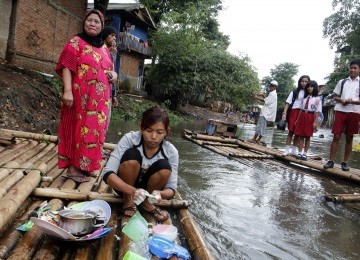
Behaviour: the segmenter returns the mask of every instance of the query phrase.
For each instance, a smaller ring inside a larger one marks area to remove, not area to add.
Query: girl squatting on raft
[[[117,75],[113,70],[113,64],[111,60],[109,50],[105,47],[101,36],[101,32],[104,26],[104,18],[102,12],[92,9],[87,11],[83,25],[83,32],[72,37],[66,44],[59,58],[56,68],[58,75],[62,77],[63,87],[61,114],[59,127],[58,164],[59,168],[67,168],[67,172],[64,177],[71,178],[78,182],[89,181],[91,177],[97,176],[94,171],[100,169],[102,158],[102,147],[105,141],[105,137],[107,129],[109,107],[111,103],[110,96],[111,89],[109,83],[117,81]]]
[[[286,156],[290,154],[294,156],[298,155],[297,146],[298,140],[296,136],[293,139],[295,127],[295,121],[297,120],[304,97],[305,92],[305,88],[308,84],[311,78],[307,75],[304,75],[299,78],[297,88],[291,92],[288,96],[282,115],[282,120],[288,122],[288,134],[286,138],[286,146],[283,155]],[[293,147],[291,144],[293,140]]]
[[[310,80],[306,87],[304,97],[298,117],[295,123],[295,129],[294,133],[297,140],[298,138],[298,156],[297,154],[296,159],[307,160],[307,152],[310,146],[310,139],[313,135],[314,129],[316,129],[318,125],[318,117],[322,110],[322,103],[320,97],[318,97],[319,89],[317,82],[313,80]]]
[[[124,135],[120,140],[115,149],[111,154],[104,171],[103,180],[124,198],[123,211],[124,215],[130,217],[137,211],[136,204],[143,203],[139,206],[141,211],[151,214],[159,223],[167,220],[169,216],[165,212],[154,206],[148,198],[144,199],[146,194],[152,194],[156,196],[156,203],[163,199],[169,199],[173,197],[177,188],[178,170],[179,157],[177,149],[169,142],[165,139],[169,132],[169,118],[167,112],[158,106],[154,106],[143,113],[140,125],[140,131],[132,131]]]

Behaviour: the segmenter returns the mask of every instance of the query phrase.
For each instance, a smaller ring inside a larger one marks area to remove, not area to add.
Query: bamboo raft
[[[129,218],[122,217],[119,211],[122,207],[122,199],[118,197],[108,185],[102,181],[100,169],[98,173],[99,177],[87,182],[78,184],[71,179],[62,178],[63,170],[57,168],[57,136],[9,130],[0,129],[0,259],[122,259],[129,248],[130,239],[120,230]],[[97,199],[106,201],[111,205],[112,213],[108,226],[113,227],[112,231],[103,238],[86,242],[80,242],[59,241],[45,234],[35,225],[25,234],[15,228],[28,221],[29,217],[40,204],[46,201],[50,204],[52,210],[57,210],[81,201],[94,200]],[[177,226],[179,233],[177,243],[187,248],[193,259],[214,259],[208,248],[197,225],[188,210],[189,202],[182,199],[178,192],[173,200],[164,200],[157,205],[168,212],[171,216],[165,223]],[[155,219],[151,215],[143,214],[147,222],[155,224]],[[115,145],[106,143],[104,149],[110,151],[114,149]]]
[[[214,136],[198,133],[185,129],[183,132],[183,137],[203,147],[227,157],[236,159],[247,165],[247,163],[249,158],[259,160],[267,160],[273,162],[278,161],[296,167],[300,166],[312,171],[318,172],[323,174],[326,176],[330,176],[337,177],[348,180],[352,182],[360,183],[360,170],[352,168],[348,172],[342,171],[340,164],[335,164],[334,168],[330,169],[324,169],[322,165],[326,162],[321,158],[314,158],[308,157],[308,161],[301,160],[291,156],[283,156],[281,150],[266,147],[238,139],[229,138]]]

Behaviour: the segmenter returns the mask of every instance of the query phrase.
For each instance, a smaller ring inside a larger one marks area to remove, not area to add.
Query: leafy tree
[[[247,93],[259,87],[257,75],[249,64],[249,59],[233,56],[226,53],[224,44],[216,38],[212,40],[205,37],[202,30],[201,21],[205,19],[192,4],[185,12],[180,13],[174,12],[163,16],[163,21],[151,37],[156,59],[151,69],[150,77],[154,86],[162,91],[157,93],[163,100],[167,99],[171,101],[171,107],[175,108],[182,100],[186,99],[190,96],[194,96],[205,93],[206,89],[211,89],[215,97],[221,100],[235,102],[239,107],[249,103],[249,99],[245,98]]]
[[[279,86],[277,87],[278,103],[278,108],[283,108],[285,104],[286,99],[288,95],[296,86],[294,78],[295,75],[297,75],[299,65],[293,63],[287,62],[276,65],[274,69],[271,69],[270,74],[272,76],[264,77],[262,80],[262,84],[266,86],[270,83],[271,80],[275,80],[278,82]]]
[[[332,5],[335,12],[324,20],[323,27],[323,36],[329,38],[330,47],[336,49],[336,56],[334,62],[334,70],[328,78],[327,84],[329,89],[333,89],[338,81],[348,75],[348,62],[351,60],[360,56],[360,0],[333,0]]]

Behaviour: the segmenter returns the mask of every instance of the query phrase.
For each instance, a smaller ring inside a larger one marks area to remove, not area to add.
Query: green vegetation
[[[118,98],[119,102],[119,106],[115,108],[112,108],[111,120],[124,120],[128,121],[133,120],[139,120],[141,117],[143,112],[147,109],[153,106],[159,104],[153,101],[139,99],[128,96],[123,95]],[[173,111],[169,110],[166,102],[159,105],[168,111],[169,117],[171,122],[177,122],[181,120],[187,120],[188,118],[180,115]]]
[[[298,74],[298,69],[299,65],[293,64],[295,63],[293,63],[287,62],[276,65],[274,69],[271,69],[270,74],[270,76],[264,77],[262,80],[262,84],[266,86],[269,85],[270,81],[274,79],[275,80],[277,81],[279,85],[277,89],[278,101],[278,108],[281,109],[285,106],[285,102],[287,98],[287,97],[292,90],[297,87],[297,80],[295,83],[294,76]]]
[[[329,38],[330,47],[336,49],[336,55],[334,61],[334,71],[329,75],[327,85],[327,90],[333,89],[339,80],[348,76],[348,64],[352,59],[360,57],[360,0],[333,0],[332,3],[335,12],[324,20],[323,27],[323,36]]]
[[[162,101],[166,100],[170,101],[169,107],[174,110],[180,103],[188,101],[207,92],[211,92],[211,99],[224,101],[232,103],[241,110],[253,101],[247,97],[261,88],[257,74],[251,65],[250,60],[245,54],[237,56],[229,54],[226,50],[229,44],[229,37],[221,33],[216,18],[218,11],[222,8],[220,0],[213,0],[181,1],[175,0],[161,1],[145,0],[141,2],[151,10],[157,24],[157,29],[151,35],[151,42],[155,56],[149,70],[149,79],[154,97]]]
[[[61,98],[62,90],[62,86],[63,84],[61,78],[55,76],[51,78],[50,85],[54,88],[57,93],[59,98]]]
[[[130,93],[131,87],[131,83],[129,78],[124,78],[120,84],[120,89],[125,91],[126,93]]]

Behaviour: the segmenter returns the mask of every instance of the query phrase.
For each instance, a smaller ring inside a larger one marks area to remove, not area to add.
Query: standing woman
[[[298,139],[298,156],[297,154],[296,159],[307,160],[307,152],[310,146],[310,139],[313,135],[314,130],[318,125],[318,117],[322,110],[322,105],[320,97],[318,97],[319,89],[317,82],[312,79],[307,86],[305,91],[305,95],[302,103],[301,110],[296,121],[295,135]],[[305,141],[305,146],[303,145]]]
[[[304,75],[299,78],[297,88],[290,93],[287,99],[282,116],[282,120],[287,120],[288,124],[288,134],[286,138],[286,144],[285,151],[283,155],[286,156],[290,154],[290,153],[295,156],[297,155],[297,138],[293,138],[295,127],[295,121],[297,120],[298,116],[304,96],[305,88],[308,84],[311,78],[307,75]],[[293,146],[290,145],[293,140]]]
[[[105,47],[101,36],[101,32],[104,26],[104,18],[102,13],[94,8],[86,12],[82,32],[72,37],[66,44],[59,58],[56,68],[58,75],[62,77],[63,85],[61,115],[59,127],[58,164],[59,168],[67,168],[66,177],[73,179],[78,182],[89,181],[91,177],[96,177],[94,171],[100,169],[102,158],[102,147],[105,141],[109,109],[111,103],[110,96],[111,91],[110,82],[117,80],[117,75],[113,70],[113,64],[111,60],[109,50]]]

